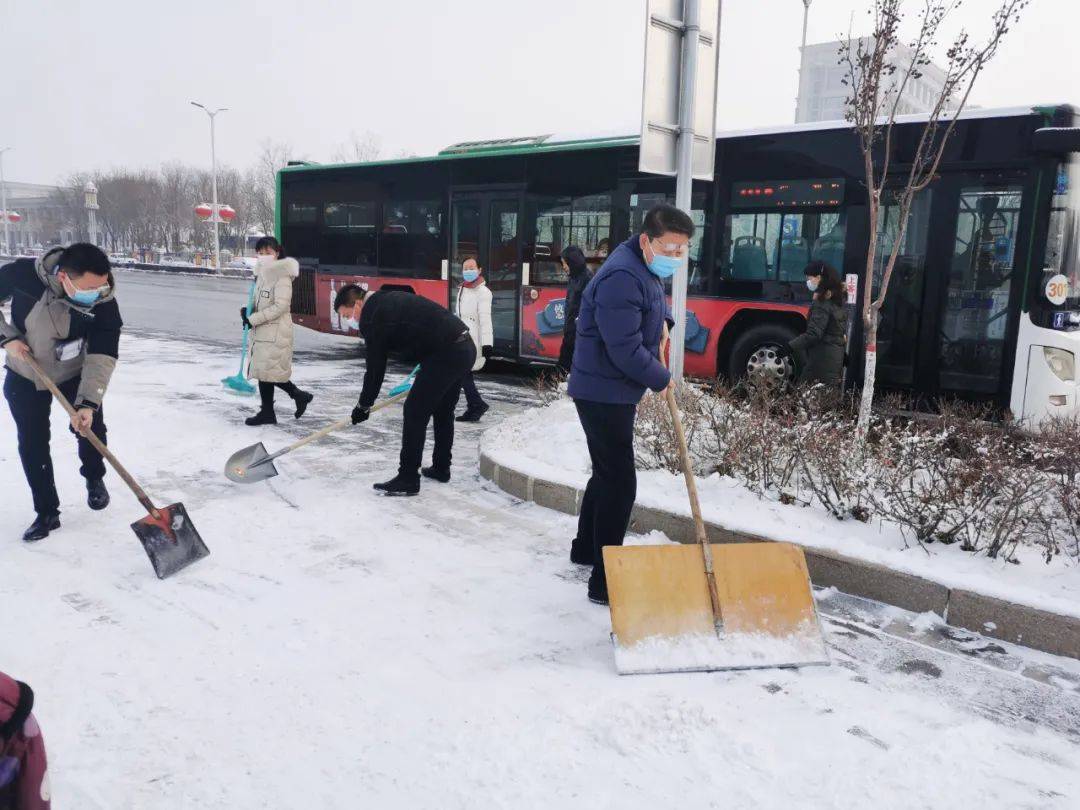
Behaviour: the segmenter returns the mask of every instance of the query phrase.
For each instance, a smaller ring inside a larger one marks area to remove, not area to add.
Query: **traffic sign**
[[[715,160],[716,108],[720,0],[648,0],[639,170],[644,173],[674,176],[678,170],[678,143],[680,131],[680,104],[684,33],[689,41],[697,34],[697,50],[692,81],[693,101],[692,135],[693,139],[692,175],[694,179],[712,181]],[[686,8],[692,3],[699,9],[699,31],[685,32]]]

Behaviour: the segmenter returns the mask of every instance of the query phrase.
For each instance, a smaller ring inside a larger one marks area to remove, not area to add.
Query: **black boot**
[[[411,476],[404,475],[400,473],[389,481],[374,484],[374,489],[388,496],[413,496],[418,494],[420,490],[420,485],[419,476],[415,475]]]
[[[295,418],[298,419],[304,414],[308,406],[313,399],[313,394],[298,389],[296,394],[293,398],[296,405]]]
[[[606,579],[603,573],[595,568],[588,582],[588,597],[591,602],[598,604],[605,605],[609,604]]]
[[[442,469],[432,466],[422,468],[421,472],[423,476],[441,483],[449,483],[451,476],[450,469]]]
[[[591,566],[595,564],[593,547],[591,543],[586,543],[575,536],[571,546],[570,557],[571,562],[577,564]]]
[[[50,532],[59,529],[61,525],[58,513],[57,514],[38,515],[32,524],[27,528],[22,537],[23,541],[28,543],[38,541],[48,536]]]
[[[456,421],[461,422],[478,422],[482,417],[490,408],[485,402],[475,408],[468,407],[464,413],[457,417]]]
[[[110,503],[110,496],[102,479],[93,479],[86,482],[88,496],[87,499],[88,506],[93,510],[104,510]]]
[[[257,414],[245,420],[245,424],[249,426],[256,426],[268,424],[277,424],[276,414],[272,411],[260,410]]]

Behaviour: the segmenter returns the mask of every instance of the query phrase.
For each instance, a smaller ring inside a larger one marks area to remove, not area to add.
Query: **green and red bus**
[[[559,255],[566,246],[578,245],[598,268],[611,247],[636,232],[647,209],[674,196],[674,179],[639,173],[637,136],[581,137],[547,136],[454,144],[435,156],[339,165],[291,164],[278,175],[278,236],[302,265],[293,300],[295,322],[323,332],[345,333],[330,305],[338,288],[352,282],[410,291],[452,307],[465,257],[476,256],[492,292],[496,355],[524,363],[554,363],[561,345],[565,283]],[[983,400],[1033,419],[1077,410],[1076,354],[1080,351],[1080,267],[1077,224],[1080,196],[1072,107],[1062,106],[970,111],[960,116],[935,182],[916,199],[889,292],[878,337],[878,383],[922,397],[954,395]],[[834,122],[724,134],[717,140],[715,181],[693,183],[692,215],[699,228],[690,253],[685,365],[688,375],[738,377],[750,371],[787,375],[792,368],[774,349],[803,330],[809,301],[802,270],[811,259],[826,260],[847,277],[861,276],[870,239],[861,153],[849,124]],[[899,178],[925,119],[911,115],[898,124],[895,176]],[[896,208],[885,204],[877,239],[888,250],[896,233]],[[862,327],[856,322],[852,346],[858,350]],[[857,383],[861,364],[853,363],[851,374]],[[859,301],[865,291],[849,286]]]

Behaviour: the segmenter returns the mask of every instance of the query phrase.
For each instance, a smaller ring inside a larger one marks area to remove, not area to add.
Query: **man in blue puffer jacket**
[[[568,386],[586,436],[593,470],[582,501],[577,534],[571,549],[571,561],[594,567],[587,587],[590,600],[605,605],[608,601],[602,546],[622,544],[636,495],[633,435],[636,407],[647,388],[660,393],[670,384],[670,374],[658,356],[665,322],[673,326],[662,282],[685,260],[695,225],[686,213],[670,205],[658,205],[646,214],[640,234],[624,242],[610,256],[584,290],[578,319],[576,341]]]

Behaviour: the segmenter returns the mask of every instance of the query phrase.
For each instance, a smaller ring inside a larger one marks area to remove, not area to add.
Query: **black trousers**
[[[50,413],[53,396],[47,391],[37,391],[34,383],[8,370],[4,383],[4,394],[16,425],[19,454],[27,481],[32,491],[34,509],[39,514],[59,514],[59,500],[55,484],[50,451]],[[89,480],[104,478],[106,470],[103,458],[84,437],[76,435],[82,476]],[[65,397],[74,404],[81,378],[77,377],[57,385]],[[106,442],[106,430],[103,411],[100,407],[94,414],[92,430],[102,442]]]
[[[464,376],[462,382],[462,388],[465,395],[468,410],[477,410],[484,407],[486,403],[479,392],[475,383],[473,372],[470,370]]]
[[[423,360],[403,407],[403,429],[399,468],[400,475],[417,478],[422,461],[428,423],[433,421],[434,443],[432,462],[437,469],[449,469],[451,464],[456,408],[460,395],[463,378],[475,362],[476,350],[471,340],[465,339],[448,345],[442,350]]]
[[[577,399],[575,404],[587,441],[592,467],[592,473],[585,490],[580,511],[577,536],[580,541],[592,543],[594,554],[594,576],[604,577],[603,546],[622,546],[636,496],[636,475],[633,442],[633,431],[637,405],[600,403]]]
[[[258,385],[261,401],[261,410],[268,412],[273,410],[275,387],[279,388],[286,392],[289,396],[295,400],[298,390],[296,386],[290,381],[282,383],[275,383],[259,381]]]

